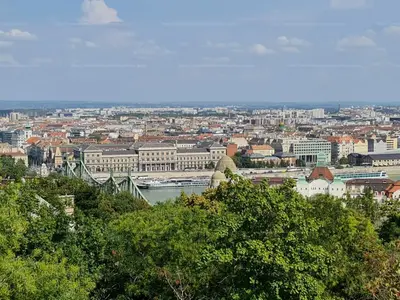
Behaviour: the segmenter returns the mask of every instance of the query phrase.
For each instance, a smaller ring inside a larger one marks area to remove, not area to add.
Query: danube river
[[[182,189],[176,188],[172,188],[150,189],[141,189],[142,193],[151,204],[155,204],[158,202],[164,202],[170,199],[174,199],[180,195],[182,190],[187,194],[200,194],[207,188],[205,187],[188,187]],[[389,178],[394,181],[400,180],[400,172],[395,173],[397,174],[389,174]]]
[[[208,187],[188,187],[182,189],[176,188],[172,188],[150,189],[142,189],[141,191],[143,195],[151,204],[155,204],[158,202],[164,202],[170,199],[174,199],[179,196],[180,196],[182,190],[183,191],[189,195],[194,193],[196,194],[200,194]]]

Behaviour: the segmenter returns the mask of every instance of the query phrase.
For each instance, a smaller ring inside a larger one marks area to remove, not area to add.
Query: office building
[[[293,154],[295,154],[298,160],[302,161],[308,165],[314,165],[318,162],[318,157],[326,156],[325,157],[326,162],[331,162],[331,143],[325,140],[321,139],[311,139],[309,140],[303,140],[297,141],[293,143]]]

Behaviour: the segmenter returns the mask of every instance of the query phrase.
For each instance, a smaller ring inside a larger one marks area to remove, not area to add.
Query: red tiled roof
[[[385,193],[388,197],[391,197],[392,196],[394,192],[398,191],[400,188],[400,181],[396,181],[386,188]]]
[[[26,140],[28,141],[25,141],[29,144],[35,144],[41,140],[41,138],[37,137],[32,137]]]
[[[251,149],[254,150],[273,150],[273,148],[269,145],[251,145]]]
[[[330,170],[326,167],[315,167],[312,172],[308,178],[310,180],[314,180],[318,179],[323,178],[329,181],[333,181],[334,179],[334,177]]]

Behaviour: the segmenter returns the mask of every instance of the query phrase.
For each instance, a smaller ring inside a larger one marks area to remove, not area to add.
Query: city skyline
[[[398,2],[390,0],[383,3],[370,0],[328,0],[320,1],[308,0],[298,4],[287,1],[272,4],[257,0],[249,5],[240,1],[187,3],[183,1],[145,3],[110,0],[73,0],[61,3],[45,0],[30,2],[14,0],[0,2],[0,78],[1,82],[0,101],[107,101],[139,103],[199,103],[203,102],[236,103],[312,102],[363,103],[396,102],[397,98],[395,79],[400,70],[400,63],[395,54],[400,48],[400,28],[396,13],[400,7]]]

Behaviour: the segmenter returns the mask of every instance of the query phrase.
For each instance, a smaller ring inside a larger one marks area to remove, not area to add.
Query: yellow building
[[[273,148],[269,145],[254,145],[250,146],[251,153],[260,154],[266,156],[271,156],[275,154],[275,149]]]
[[[394,150],[398,148],[398,141],[397,137],[389,137],[389,136],[386,138],[387,150]]]
[[[354,140],[354,153],[365,154],[369,153],[368,152],[368,142],[367,140],[363,140],[359,139],[361,140]]]

